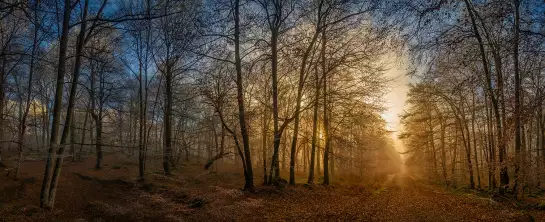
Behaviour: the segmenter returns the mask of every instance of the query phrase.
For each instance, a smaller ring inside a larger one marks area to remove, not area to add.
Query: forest
[[[533,0],[0,0],[0,221],[374,221],[545,221],[545,1]]]

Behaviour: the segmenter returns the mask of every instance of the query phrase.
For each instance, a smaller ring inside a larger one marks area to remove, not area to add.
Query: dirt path
[[[450,193],[439,187],[429,186],[419,182],[407,175],[396,175],[384,184],[384,186],[376,191],[374,196],[367,201],[363,203],[367,211],[373,212],[371,220],[382,221],[532,221],[533,216],[526,213],[502,206],[488,199],[469,194],[456,194]],[[537,215],[539,217],[543,219],[542,215]]]
[[[544,212],[536,211],[529,213],[500,205],[485,198],[470,194],[456,194],[449,192],[442,188],[424,184],[406,175],[390,176],[388,181],[382,186],[372,190],[359,187],[316,188],[309,193],[300,188],[289,188],[285,191],[289,195],[269,198],[263,206],[256,211],[262,213],[251,216],[251,220],[265,219],[270,220],[303,221],[545,221]]]

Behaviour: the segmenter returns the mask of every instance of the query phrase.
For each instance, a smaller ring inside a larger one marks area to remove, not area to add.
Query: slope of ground
[[[106,157],[104,168],[98,171],[93,169],[93,158],[83,162],[66,162],[63,169],[54,211],[46,211],[39,209],[39,194],[44,165],[43,161],[25,162],[19,182],[0,176],[0,221],[234,221],[317,221],[331,220],[396,221],[533,221],[545,221],[545,211],[532,211],[526,212],[501,205],[484,198],[473,195],[454,194],[438,187],[423,184],[406,175],[392,176],[381,186],[347,185],[331,187],[299,185],[282,189],[259,186],[254,193],[240,191],[243,181],[242,173],[225,167],[220,171],[204,171],[202,164],[189,164],[181,166],[172,177],[162,176],[159,168],[151,169],[145,182],[136,181],[137,167],[132,161],[122,161],[111,155]],[[262,179],[256,174],[256,183]]]

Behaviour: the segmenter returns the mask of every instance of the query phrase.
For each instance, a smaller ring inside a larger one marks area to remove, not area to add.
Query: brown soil
[[[259,185],[253,193],[239,190],[243,185],[243,176],[239,169],[223,166],[221,171],[203,170],[204,164],[188,164],[180,166],[172,176],[164,176],[158,167],[150,169],[146,181],[137,181],[137,167],[133,161],[123,160],[113,155],[105,156],[103,170],[93,170],[94,159],[90,158],[83,162],[65,162],[59,184],[55,207],[52,211],[39,209],[39,195],[44,166],[43,161],[32,161],[24,163],[19,182],[0,174],[0,221],[211,221],[323,221],[327,220],[342,221],[352,220],[365,221],[545,221],[545,211],[524,211],[472,194],[452,193],[438,186],[426,185],[406,175],[397,175],[381,185],[341,185],[325,187],[318,185],[309,186],[301,185],[281,189]],[[262,176],[256,175],[255,183],[260,183]]]

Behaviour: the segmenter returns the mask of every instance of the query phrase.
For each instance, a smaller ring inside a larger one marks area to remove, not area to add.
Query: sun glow
[[[387,123],[387,130],[393,131],[391,135],[394,142],[395,147],[398,152],[402,152],[405,150],[401,141],[397,137],[401,129],[400,119],[399,116],[403,111],[408,90],[409,77],[405,75],[407,71],[407,58],[403,56],[384,56],[384,61],[388,66],[388,70],[385,75],[390,81],[388,94],[385,97],[386,106],[387,108],[381,115]]]

